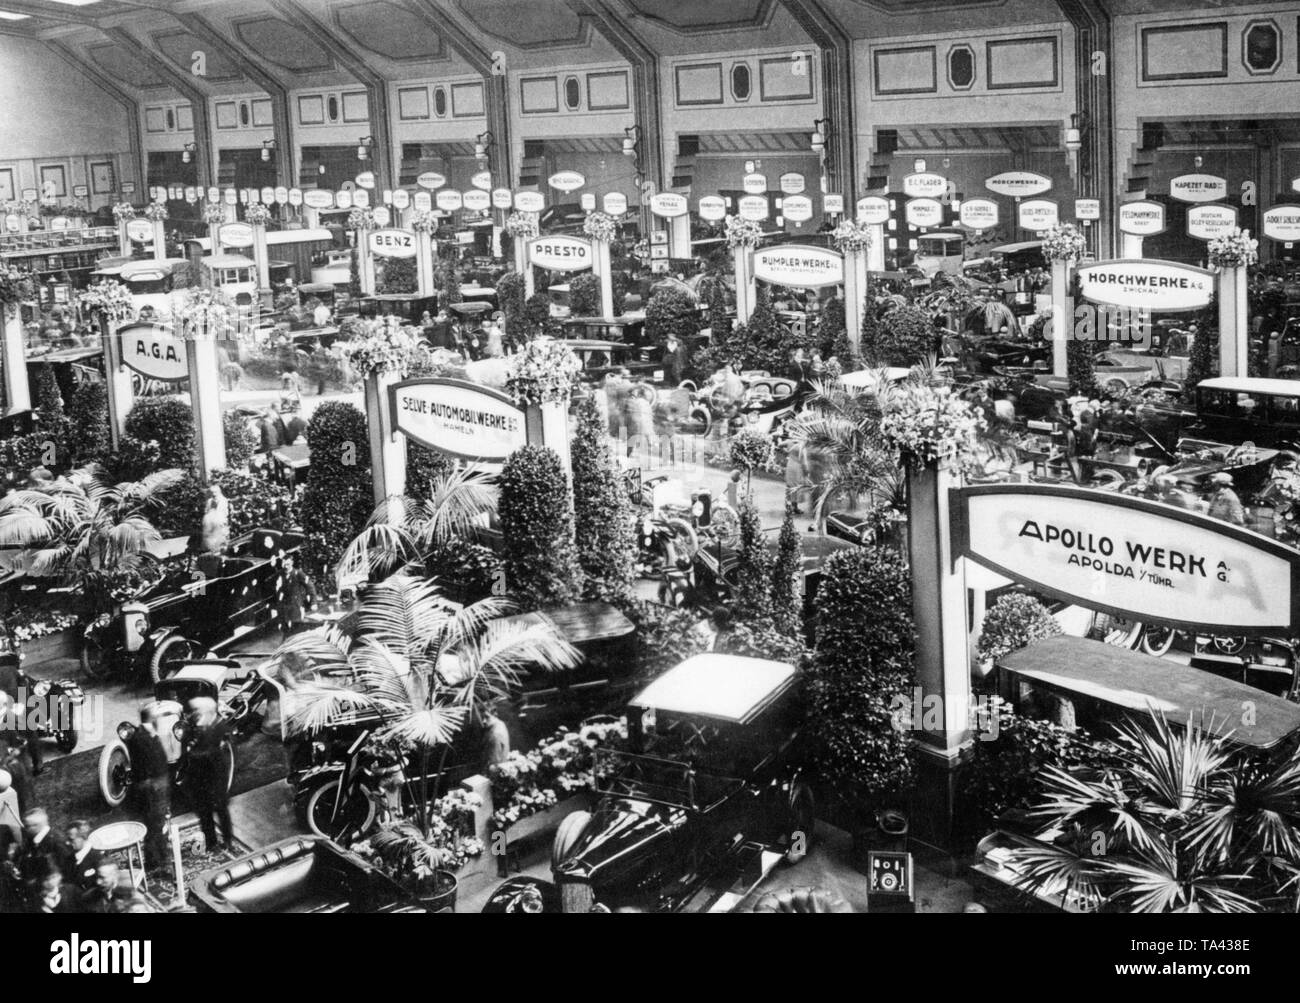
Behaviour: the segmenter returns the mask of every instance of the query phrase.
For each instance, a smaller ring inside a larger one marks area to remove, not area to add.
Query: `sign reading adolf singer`
[[[505,395],[495,390],[472,383],[450,379],[415,379],[396,384],[389,389],[394,428],[420,444],[460,459],[485,463],[502,463],[516,450],[526,444],[524,413]]]

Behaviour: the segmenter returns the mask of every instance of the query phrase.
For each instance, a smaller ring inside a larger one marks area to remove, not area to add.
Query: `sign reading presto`
[[[502,463],[516,450],[526,444],[525,414],[505,395],[495,390],[464,381],[436,378],[403,381],[390,387],[390,405],[395,429],[421,444],[460,459],[485,463]]]
[[[140,324],[123,327],[118,332],[121,348],[122,361],[130,369],[148,378],[166,382],[177,382],[188,378],[188,361],[185,341],[170,334],[167,329],[151,324]]]
[[[1151,259],[1118,259],[1079,266],[1076,270],[1081,295],[1092,303],[1136,309],[1179,312],[1199,309],[1208,305],[1214,292],[1215,275],[1207,270],[1173,262]]]
[[[800,245],[781,245],[755,250],[753,260],[753,273],[755,278],[775,284],[796,288],[818,288],[842,283],[844,279],[843,255],[824,248]]]
[[[591,268],[593,263],[593,255],[591,243],[584,239],[563,235],[545,235],[530,239],[527,243],[528,260],[535,266],[554,271],[578,271]]]
[[[1135,620],[1225,634],[1289,631],[1294,627],[1293,602],[1300,579],[1300,554],[1263,536],[1211,518],[1152,501],[1074,487],[999,484],[970,487],[953,491],[954,552],[1050,595]]]

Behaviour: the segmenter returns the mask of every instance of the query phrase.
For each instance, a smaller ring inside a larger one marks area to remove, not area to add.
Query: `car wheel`
[[[793,865],[803,859],[811,848],[815,826],[815,799],[811,788],[805,781],[797,780],[791,784],[787,809],[789,813],[788,828],[785,834],[785,861]]]
[[[166,638],[156,646],[149,662],[149,668],[151,679],[155,684],[168,678],[178,670],[184,662],[194,660],[200,656],[199,648],[195,643],[181,635],[175,634]]]
[[[716,537],[726,546],[738,541],[740,533],[740,521],[738,513],[725,502],[716,502],[711,510],[710,528]]]
[[[1173,628],[1154,626],[1146,626],[1143,632],[1140,644],[1141,649],[1144,653],[1154,656],[1163,656],[1171,649],[1176,633]]]
[[[590,812],[579,810],[571,813],[562,820],[558,827],[553,841],[551,859],[551,867],[553,873],[566,858],[568,854],[589,823],[592,816]]]
[[[1241,636],[1214,636],[1213,641],[1213,646],[1221,655],[1234,656],[1240,655],[1246,647],[1246,638]]]
[[[375,821],[375,807],[373,801],[361,790],[356,797],[344,793],[340,798],[340,781],[336,779],[317,787],[309,797],[306,808],[306,824],[313,834],[331,839],[344,845],[368,831]]]
[[[100,756],[98,774],[101,793],[106,803],[113,807],[118,807],[125,802],[130,783],[130,756],[125,744],[117,738],[104,746]]]
[[[90,678],[99,678],[108,673],[111,666],[111,656],[109,651],[105,650],[93,636],[86,636],[83,640],[80,652],[80,662],[83,673]]]
[[[79,739],[79,732],[74,728],[70,728],[59,731],[55,733],[56,745],[60,752],[67,754],[72,752],[75,748]]]

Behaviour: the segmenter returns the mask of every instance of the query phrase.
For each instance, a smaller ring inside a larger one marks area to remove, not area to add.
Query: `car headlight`
[[[135,726],[128,722],[122,722],[117,726],[116,733],[118,738],[123,742],[129,741],[135,730]]]
[[[311,746],[312,760],[314,762],[322,760],[326,757],[327,749],[326,743],[322,741],[314,741]]]
[[[33,687],[33,694],[38,697],[44,697],[50,692],[52,683],[47,680],[38,680]]]

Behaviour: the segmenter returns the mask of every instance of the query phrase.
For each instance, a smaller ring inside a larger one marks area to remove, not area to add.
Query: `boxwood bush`
[[[599,277],[589,271],[575,276],[570,285],[570,303],[571,317],[589,317],[598,316],[601,311],[601,290]]]
[[[635,566],[637,546],[633,516],[624,481],[609,447],[606,423],[594,395],[587,395],[577,404],[577,429],[570,449],[573,471],[575,524],[584,527],[577,541],[578,560],[585,577],[585,593],[589,598],[611,601],[626,599],[636,576]]]
[[[863,330],[862,353],[872,365],[909,367],[918,364],[935,352],[935,327],[928,311],[909,305],[896,307],[873,325],[871,331]],[[869,333],[874,337],[870,345],[867,340]]]
[[[107,385],[102,381],[81,383],[67,404],[66,413],[70,422],[70,442],[73,464],[78,465],[104,457],[111,450],[111,437],[109,423]]]
[[[691,344],[700,327],[694,300],[679,290],[666,288],[652,294],[646,307],[646,318],[645,322],[646,336],[661,346],[665,345],[670,333],[684,344]]]
[[[232,470],[243,469],[248,466],[260,442],[250,429],[246,420],[234,410],[223,413],[223,427],[226,457],[226,468]]]
[[[443,453],[428,448],[408,439],[406,457],[406,494],[415,499],[428,500],[433,482],[439,477],[451,473],[455,466],[454,462]]]
[[[162,469],[192,469],[196,461],[195,426],[191,406],[178,396],[138,398],[128,412],[125,422],[126,433],[143,443],[158,442],[159,460]]]
[[[366,417],[357,407],[345,402],[328,400],[316,409],[308,424],[306,436],[311,449],[311,462],[302,500],[302,523],[305,534],[304,558],[312,571],[322,573],[332,570],[348,544],[364,525],[373,507],[371,463]]]
[[[546,608],[573,602],[582,597],[583,575],[578,560],[569,490],[559,456],[551,449],[532,445],[519,448],[504,464],[500,478],[499,514],[504,540],[504,562],[508,591],[526,609]]]

